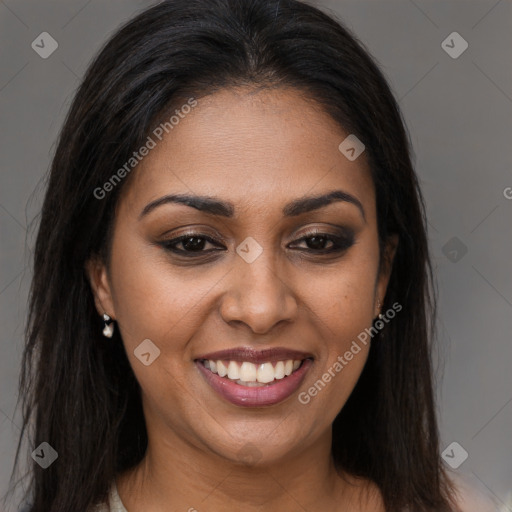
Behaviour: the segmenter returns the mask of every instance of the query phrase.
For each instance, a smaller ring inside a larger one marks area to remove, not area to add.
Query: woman
[[[167,0],[142,13],[115,34],[91,65],[68,114],[53,161],[35,252],[34,276],[21,387],[24,404],[24,431],[33,421],[33,465],[30,512],[64,511],[255,510],[458,511],[461,501],[440,460],[430,364],[430,341],[435,311],[422,196],[410,159],[409,143],[397,104],[381,72],[360,43],[343,26],[313,7],[293,0]]]

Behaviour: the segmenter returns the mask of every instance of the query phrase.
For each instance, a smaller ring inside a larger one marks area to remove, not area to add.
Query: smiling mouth
[[[306,359],[311,359],[310,357],[305,359],[289,359],[277,361],[270,361],[257,364],[248,361],[218,360],[202,359],[197,361],[212,373],[227,380],[246,387],[260,387],[272,385],[282,380],[287,378],[300,369]]]

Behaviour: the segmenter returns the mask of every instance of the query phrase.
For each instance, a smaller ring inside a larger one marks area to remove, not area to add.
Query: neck
[[[328,510],[342,510],[354,502],[356,495],[360,497],[361,485],[353,480],[341,478],[335,468],[330,454],[331,446],[331,431],[310,445],[284,458],[266,462],[246,463],[230,459],[178,437],[167,429],[166,436],[155,435],[148,429],[148,448],[144,459],[138,466],[118,477],[117,481],[120,497],[129,512],[136,512],[146,510],[167,511],[171,505],[173,510],[221,512],[226,510],[242,509],[247,512],[294,510],[317,510],[321,508]]]

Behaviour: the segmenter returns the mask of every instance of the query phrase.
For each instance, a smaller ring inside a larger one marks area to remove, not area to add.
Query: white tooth
[[[236,380],[240,379],[239,371],[239,367],[236,361],[230,361],[228,367],[228,372],[227,374],[228,378],[232,380]]]
[[[293,371],[297,370],[299,367],[301,363],[301,360],[294,360],[293,365]]]
[[[236,381],[237,384],[247,387],[259,387],[264,386],[266,385],[258,382],[247,382],[240,380]]]
[[[287,360],[285,363],[284,368],[284,372],[286,376],[288,376],[292,373],[293,369],[293,360]]]
[[[209,360],[205,360],[204,363],[203,363],[206,368],[210,369],[210,364]]]
[[[227,368],[223,363],[221,360],[217,361],[217,372],[220,377],[223,377],[227,375]]]
[[[210,369],[213,373],[217,373],[217,366],[215,361],[209,361]]]
[[[278,361],[280,362],[277,362],[274,370],[275,374],[275,379],[280,379],[284,378],[285,374],[284,369],[284,364],[282,361]]]
[[[248,362],[243,362],[240,367],[239,376],[240,380],[247,382],[255,382],[257,375],[257,369],[255,364]]]
[[[273,381],[275,376],[273,365],[269,362],[270,363],[264,363],[259,365],[257,371],[257,381],[263,383],[268,383]]]

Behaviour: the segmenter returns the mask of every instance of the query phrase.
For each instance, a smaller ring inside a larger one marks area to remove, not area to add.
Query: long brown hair
[[[51,167],[35,249],[32,284],[20,386],[24,420],[13,475],[17,466],[23,437],[26,433],[33,448],[46,441],[58,451],[59,460],[44,470],[32,463],[29,490],[30,512],[83,511],[105,497],[114,476],[140,462],[146,451],[147,436],[138,386],[117,331],[111,343],[106,343],[83,265],[93,254],[108,258],[113,215],[124,180],[100,201],[94,194],[146,139],[156,120],[176,104],[178,98],[203,96],[225,87],[243,85],[295,87],[322,106],[345,131],[356,135],[365,145],[376,192],[379,240],[382,249],[389,234],[398,233],[399,243],[383,310],[398,302],[404,308],[380,334],[381,342],[372,344],[366,366],[350,398],[333,423],[333,456],[336,466],[377,483],[388,511],[442,512],[455,510],[450,483],[440,461],[430,358],[435,309],[423,199],[411,161],[410,144],[399,108],[381,71],[362,44],[341,23],[310,5],[294,0],[166,0],[145,11],[126,24],[107,43],[89,67],[66,118]]]

